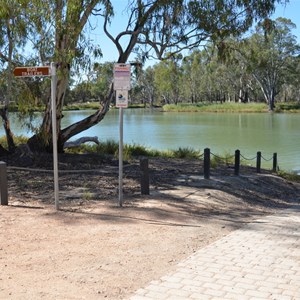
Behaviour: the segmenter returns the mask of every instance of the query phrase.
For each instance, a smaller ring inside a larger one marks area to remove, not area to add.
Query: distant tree
[[[111,83],[113,80],[113,71],[114,63],[112,62],[105,62],[107,63],[100,64],[96,64],[94,65],[93,74],[94,74],[91,79],[92,86],[91,91],[91,95],[93,99],[98,100],[101,104],[101,102],[105,101],[106,98],[110,91],[110,87]]]
[[[181,65],[182,55],[178,54],[173,56],[169,59],[165,61],[160,62],[159,64],[155,66],[154,80],[157,91],[161,96],[163,98],[163,102],[167,104],[172,103],[177,104],[180,100],[181,95],[182,97],[182,88],[181,90],[182,82],[182,75]]]
[[[78,84],[72,89],[67,93],[65,100],[65,104],[76,103],[80,103],[90,101],[92,98],[91,94],[91,90],[92,86],[90,82],[86,81],[85,81]]]
[[[150,107],[154,106],[157,99],[157,90],[155,84],[155,72],[154,67],[150,66],[145,69],[146,70],[141,70],[136,78],[135,85],[134,83],[133,89],[133,93],[134,93],[133,97],[140,99],[140,103],[144,104],[144,106],[149,105]],[[131,94],[132,96],[132,92],[131,90]]]
[[[289,19],[279,18],[275,21],[268,20],[270,21],[260,23],[257,27],[257,32],[253,34],[250,38],[246,40],[241,52],[247,64],[248,70],[255,79],[260,87],[265,99],[268,104],[269,110],[272,111],[275,107],[275,97],[280,91],[284,83],[288,83],[296,70],[295,57],[300,54],[300,49],[295,37],[291,31],[295,26]]]
[[[182,64],[182,68],[184,81],[183,87],[184,96],[185,100],[194,103],[205,100],[203,98],[203,91],[201,88],[203,81],[203,77],[205,70],[206,66],[203,62],[203,52],[199,51],[200,50],[195,50],[189,55],[183,58]]]

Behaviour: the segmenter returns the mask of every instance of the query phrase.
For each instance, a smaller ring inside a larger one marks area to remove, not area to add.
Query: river
[[[145,109],[124,109],[124,143],[142,145],[152,149],[165,150],[191,147],[197,150],[202,150],[207,147],[213,152],[221,156],[227,153],[233,154],[236,149],[240,150],[242,155],[247,158],[252,158],[256,156],[257,151],[261,151],[265,159],[270,159],[275,151],[278,155],[278,164],[281,169],[290,170],[300,170],[300,114],[239,113],[166,113],[155,110]],[[111,110],[99,124],[73,138],[77,138],[81,136],[98,136],[100,141],[112,140],[119,141],[119,110]],[[64,127],[89,115],[92,111],[66,111],[64,115],[62,126]],[[15,114],[10,114],[12,131],[17,135],[32,135],[22,127]],[[5,134],[1,127],[0,136]],[[255,161],[249,161],[249,164],[255,165]],[[35,122],[39,121],[40,117],[36,117]]]

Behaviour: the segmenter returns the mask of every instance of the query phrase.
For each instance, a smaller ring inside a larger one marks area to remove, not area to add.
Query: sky
[[[300,0],[290,0],[288,4],[282,5],[277,4],[276,12],[270,18],[275,19],[278,17],[283,17],[291,20],[298,27],[292,32],[297,38],[298,43],[300,44]],[[108,61],[116,61],[118,57],[117,51],[115,47],[109,39],[103,36],[102,27],[97,35],[97,30],[90,32],[92,39],[101,46],[103,57],[101,60],[102,63]],[[126,26],[126,22],[127,18],[124,3],[127,3],[127,1],[121,0],[113,0],[113,2],[118,9],[115,11],[115,15],[114,19],[112,23],[113,25],[111,29],[112,33],[116,34]],[[102,26],[99,21],[95,21],[97,22],[96,26]],[[135,59],[131,56],[131,60]]]
[[[272,15],[272,19],[276,19],[278,17],[283,17],[289,19],[295,24],[297,28],[293,30],[293,34],[297,37],[298,42],[300,45],[300,0],[290,0],[288,4],[284,5],[277,5],[276,12]]]

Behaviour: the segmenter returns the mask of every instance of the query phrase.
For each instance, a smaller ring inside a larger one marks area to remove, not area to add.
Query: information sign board
[[[130,84],[131,78],[131,68],[130,64],[121,64],[119,63],[114,65],[114,90],[130,90],[131,86],[131,82]]]

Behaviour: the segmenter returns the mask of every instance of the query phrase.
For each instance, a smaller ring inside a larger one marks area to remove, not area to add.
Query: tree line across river
[[[252,102],[267,103],[269,110],[275,110],[275,103],[300,102],[300,84],[299,80],[300,72],[300,49],[295,36],[292,35],[292,30],[295,26],[291,21],[283,18],[278,18],[274,23],[272,29],[268,31],[261,25],[256,27],[256,31],[245,40],[231,38],[226,40],[226,45],[221,53],[213,44],[209,44],[202,50],[197,49],[185,56],[181,54],[173,55],[168,59],[143,69],[139,65],[134,67],[133,85],[130,95],[132,103],[154,106],[159,105],[188,103],[192,104],[217,103],[231,102],[248,103]],[[113,78],[113,61],[95,65],[93,77],[77,85],[68,93],[67,103],[95,100],[104,98],[108,91],[109,84]]]

